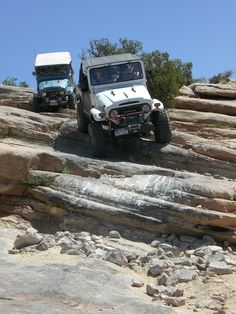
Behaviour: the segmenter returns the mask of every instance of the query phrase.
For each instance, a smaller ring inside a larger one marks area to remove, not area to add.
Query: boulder
[[[227,99],[236,99],[236,83],[234,82],[228,82],[230,83],[220,84],[198,84],[194,86],[194,93],[199,96],[203,98],[207,96],[207,97],[216,98],[214,99],[220,98]]]
[[[32,110],[33,92],[34,91],[30,88],[25,88],[12,86],[4,85],[0,85],[0,106],[6,106],[19,108],[23,109]]]
[[[223,114],[232,116],[236,116],[236,100],[216,100],[210,99],[194,98],[190,98],[183,96],[177,96],[175,99],[175,108],[178,109],[184,109],[198,111],[205,112],[209,112]]]
[[[179,91],[179,94],[182,96],[192,97],[196,97],[196,96],[193,91],[190,87],[184,85],[184,86],[181,87]]]

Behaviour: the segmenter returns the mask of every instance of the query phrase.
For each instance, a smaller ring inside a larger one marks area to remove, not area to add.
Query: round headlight
[[[148,104],[144,104],[142,107],[142,111],[147,112],[151,109],[150,105]]]
[[[115,109],[114,109],[110,111],[110,116],[111,118],[118,115],[119,114],[117,110]]]
[[[61,90],[60,93],[60,95],[64,96],[62,95],[64,95],[64,91]]]
[[[44,97],[48,96],[47,95],[46,92],[43,92],[42,95]]]

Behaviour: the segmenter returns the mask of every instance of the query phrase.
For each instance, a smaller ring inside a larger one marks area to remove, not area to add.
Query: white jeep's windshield
[[[143,78],[143,74],[142,69],[140,62],[128,62],[128,63],[109,65],[101,67],[92,68],[90,71],[90,76],[91,84],[94,85],[100,85],[112,83],[117,82],[121,82],[133,80],[142,79]]]
[[[61,79],[57,80],[51,80],[43,81],[39,83],[39,90],[41,90],[54,87],[63,88],[65,89],[69,84],[69,80],[67,79]]]

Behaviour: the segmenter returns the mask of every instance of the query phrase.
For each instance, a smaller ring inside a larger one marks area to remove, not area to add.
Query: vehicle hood
[[[106,90],[95,94],[95,103],[103,107],[108,107],[118,105],[122,103],[126,103],[133,101],[142,102],[146,102],[151,103],[152,100],[148,91],[146,87],[142,85],[133,85],[135,86],[115,89]]]

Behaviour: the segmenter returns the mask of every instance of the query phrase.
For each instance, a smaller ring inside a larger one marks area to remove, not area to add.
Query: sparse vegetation
[[[220,128],[221,129],[226,128],[226,126],[218,124],[219,125],[215,125],[212,127],[216,128]]]
[[[70,168],[67,162],[66,162],[64,163],[63,164],[61,169],[61,173],[64,174],[70,174],[71,172]]]
[[[209,82],[214,84],[221,83],[225,83],[229,82],[231,77],[232,77],[233,71],[230,70],[222,73],[217,74],[219,75],[214,75],[213,77],[209,79]]]
[[[4,85],[13,86],[25,87],[29,87],[28,83],[25,81],[19,82],[19,85],[17,85],[17,80],[19,80],[15,77],[8,77],[2,81],[3,86]]]
[[[54,179],[53,177],[43,176],[30,176],[25,180],[25,184],[28,186],[33,188],[39,186],[49,186],[53,183]]]

